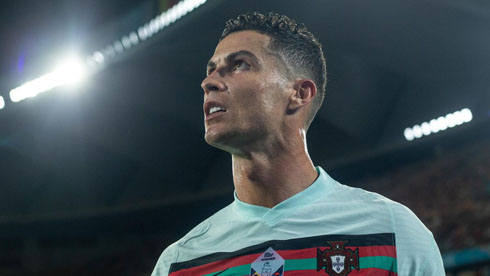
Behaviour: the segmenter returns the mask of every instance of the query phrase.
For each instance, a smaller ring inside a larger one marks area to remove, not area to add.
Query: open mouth
[[[207,101],[206,103],[205,101],[204,108],[205,114],[207,118],[212,115],[217,115],[221,113],[223,113],[227,111],[223,104],[222,104],[218,102],[211,101]]]
[[[211,115],[218,112],[226,112],[226,109],[223,108],[219,106],[215,106],[211,108],[209,112],[209,115]]]

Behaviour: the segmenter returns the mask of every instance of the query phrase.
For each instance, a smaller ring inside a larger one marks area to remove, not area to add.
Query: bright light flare
[[[28,98],[36,96],[41,93],[45,92],[59,86],[76,84],[86,77],[85,65],[76,58],[68,58],[61,63],[54,71],[24,84],[10,91],[10,97],[13,102],[18,102]]]
[[[450,128],[461,125],[468,122],[472,121],[473,117],[471,110],[467,108],[462,109],[462,110],[447,114],[448,115],[438,117],[437,119],[433,119],[428,122],[424,122],[419,125],[415,125],[411,128],[409,127],[404,130],[404,136],[407,141],[412,141],[419,138],[443,131]]]
[[[166,11],[163,12],[136,30],[128,34],[99,50],[94,52],[93,54],[86,58],[86,63],[84,64],[76,60],[71,59],[65,63],[59,68],[50,73],[28,82],[10,91],[10,99],[14,102],[18,102],[28,98],[33,97],[41,93],[52,89],[58,86],[76,83],[85,77],[86,66],[95,69],[94,67],[99,66],[120,54],[126,50],[148,39],[188,13],[207,2],[207,0],[185,0],[179,2]]]
[[[3,97],[1,95],[0,98],[0,109],[3,109],[5,106],[5,101]]]
[[[59,67],[53,72],[57,79],[57,85],[72,85],[78,83],[86,77],[86,73],[84,64],[76,58],[69,58],[59,65]]]

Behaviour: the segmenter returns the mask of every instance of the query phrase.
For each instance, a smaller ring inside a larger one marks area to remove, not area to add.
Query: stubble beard
[[[206,142],[211,146],[216,148],[227,152],[233,155],[243,155],[250,151],[252,151],[261,145],[268,135],[265,130],[266,129],[263,125],[262,127],[254,126],[255,127],[243,129],[240,128],[227,131],[215,132],[206,132],[204,137]]]

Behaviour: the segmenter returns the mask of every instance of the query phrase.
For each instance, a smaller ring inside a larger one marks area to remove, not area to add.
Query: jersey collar
[[[283,201],[272,208],[270,208],[249,204],[239,200],[235,190],[234,195],[233,210],[238,213],[247,217],[256,218],[260,218],[271,224],[275,224],[282,218],[298,209],[303,207],[319,199],[319,195],[325,195],[331,191],[337,183],[337,182],[328,175],[321,167],[317,166],[316,169],[319,174],[318,178],[310,186],[304,190]]]

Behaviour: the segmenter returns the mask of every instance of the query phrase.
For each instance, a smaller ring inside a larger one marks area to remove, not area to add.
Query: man
[[[207,67],[207,76],[202,83],[204,94],[205,136],[206,143],[231,153],[235,191],[234,202],[207,219],[163,252],[153,272],[152,276],[173,275],[255,275],[259,276],[302,275],[444,275],[440,253],[431,233],[409,209],[377,194],[339,184],[320,168],[313,165],[306,148],[306,132],[324,99],[326,79],[325,61],[321,45],[305,27],[284,16],[272,13],[266,16],[258,13],[249,13],[228,21],[219,43]]]

